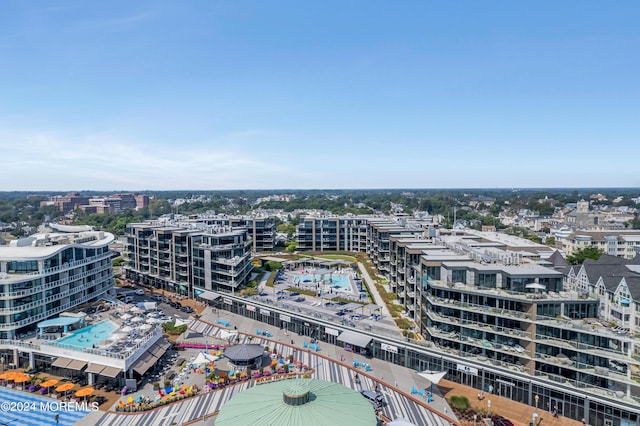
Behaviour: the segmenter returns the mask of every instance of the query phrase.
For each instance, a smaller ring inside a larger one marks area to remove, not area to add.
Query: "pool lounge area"
[[[353,292],[352,284],[348,275],[336,274],[332,274],[328,277],[324,276],[322,279],[316,276],[308,275],[294,275],[293,280],[294,284],[301,283],[310,285],[317,284],[322,286],[325,291],[331,288],[343,292]]]
[[[55,341],[54,343],[63,347],[72,347],[85,349],[96,348],[104,344],[105,341],[110,341],[111,335],[119,327],[109,319],[74,331],[71,335],[63,337]]]

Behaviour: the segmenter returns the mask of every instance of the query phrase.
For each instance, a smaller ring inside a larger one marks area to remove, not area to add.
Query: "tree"
[[[570,264],[574,265],[581,264],[587,259],[592,259],[597,260],[604,252],[600,249],[596,247],[586,247],[586,248],[575,251],[572,255],[568,255],[566,260]]]
[[[555,247],[556,243],[556,241],[555,237],[551,236],[550,236],[546,238],[544,243],[548,246],[553,247]]]
[[[286,251],[290,253],[296,252],[295,251],[297,247],[297,243],[296,241],[292,241],[287,243],[286,244],[287,248]]]
[[[268,271],[275,271],[282,268],[282,264],[278,262],[274,261],[267,261],[265,265],[265,269]]]

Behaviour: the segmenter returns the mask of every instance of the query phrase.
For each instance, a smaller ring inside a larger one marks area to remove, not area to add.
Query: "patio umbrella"
[[[545,290],[546,288],[546,286],[545,285],[533,282],[533,283],[526,284],[525,287],[527,289],[534,289],[536,294],[537,294],[539,290]]]
[[[20,375],[22,376],[17,376],[13,379],[15,383],[23,383],[32,379],[27,375]],[[22,387],[24,391],[24,384]]]
[[[86,396],[91,395],[95,390],[92,388],[91,387],[87,388],[81,389],[75,393],[75,396],[80,397],[84,397],[86,402]]]
[[[430,392],[432,393],[432,388],[434,383],[437,385],[442,378],[446,375],[447,371],[442,371],[442,372],[426,370],[427,371],[419,372],[417,374],[431,382]]]
[[[140,330],[148,330],[152,328],[153,328],[153,326],[149,324],[144,324],[140,326]]]
[[[132,318],[132,315],[127,313],[123,315],[120,318],[124,320],[128,320],[128,319]]]
[[[59,392],[64,392],[66,398],[67,391],[71,390],[75,385],[74,383],[65,383],[55,388],[56,391]]]
[[[56,385],[58,382],[58,380],[54,379],[50,379],[40,384],[41,387],[47,388],[47,394],[49,394],[49,388],[52,386]]]
[[[131,332],[134,329],[130,326],[126,326],[122,328],[121,331],[127,333]]]
[[[130,320],[130,321],[136,323],[134,322],[139,322],[145,320],[141,317],[135,317]]]

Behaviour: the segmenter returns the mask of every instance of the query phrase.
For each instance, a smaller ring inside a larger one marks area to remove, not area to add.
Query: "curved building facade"
[[[112,234],[99,231],[82,231],[65,233],[40,234],[14,241],[8,246],[0,246],[0,339],[12,339],[26,332],[35,330],[37,323],[85,303],[97,300],[107,294],[115,285],[113,275],[109,245],[115,239]]]

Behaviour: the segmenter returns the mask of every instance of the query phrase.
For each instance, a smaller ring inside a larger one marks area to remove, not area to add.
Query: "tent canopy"
[[[203,352],[200,352],[196,358],[192,362],[192,364],[196,365],[207,364],[214,361],[213,357]]]
[[[417,374],[426,379],[432,384],[436,384],[437,385],[443,378],[446,374],[448,372],[444,371],[440,371],[442,372],[427,370],[422,372],[418,372]]]

